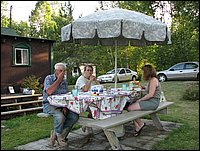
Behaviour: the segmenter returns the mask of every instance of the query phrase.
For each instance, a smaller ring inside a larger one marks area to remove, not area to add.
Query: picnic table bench
[[[108,118],[100,120],[85,120],[81,118],[79,119],[78,124],[85,126],[89,128],[99,128],[103,130],[113,150],[122,150],[122,148],[120,144],[116,134],[119,132],[123,132],[124,131],[123,126],[124,124],[134,120],[138,118],[145,117],[143,116],[149,115],[153,121],[158,130],[163,130],[163,128],[159,118],[157,115],[157,113],[161,113],[166,114],[167,112],[167,108],[173,104],[175,102],[170,102],[164,101],[166,102],[160,102],[160,103],[159,107],[155,110],[147,111],[133,111],[127,112]]]

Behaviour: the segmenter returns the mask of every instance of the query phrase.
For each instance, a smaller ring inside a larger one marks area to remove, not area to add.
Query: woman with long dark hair
[[[161,87],[156,75],[156,72],[152,65],[148,64],[142,67],[142,76],[143,80],[148,81],[147,90],[147,94],[141,98],[136,101],[136,102],[132,104],[128,107],[128,111],[133,111],[139,110],[143,111],[152,110],[156,110],[159,105],[160,101],[161,91]],[[140,119],[138,118],[133,121],[135,126],[134,136],[138,136],[143,128],[145,127],[145,123]]]

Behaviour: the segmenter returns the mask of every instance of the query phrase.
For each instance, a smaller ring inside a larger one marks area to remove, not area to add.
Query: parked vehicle
[[[137,79],[138,77],[137,72],[131,70],[127,68],[117,68],[117,81],[119,82],[126,81],[130,81],[134,79]],[[111,82],[115,82],[115,69],[109,71],[104,75],[98,76],[97,79],[100,83]]]
[[[161,82],[168,80],[196,80],[194,79],[198,80],[199,78],[199,62],[183,62],[176,64],[169,68],[169,69],[162,71],[157,72],[158,80]]]

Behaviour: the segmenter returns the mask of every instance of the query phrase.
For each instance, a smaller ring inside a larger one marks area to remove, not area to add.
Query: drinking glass
[[[78,89],[72,89],[72,96],[75,96],[73,97],[78,96]]]
[[[126,85],[127,84],[122,84],[122,91],[126,91],[127,90]]]

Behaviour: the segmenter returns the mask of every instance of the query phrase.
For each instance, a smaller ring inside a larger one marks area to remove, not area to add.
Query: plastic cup
[[[73,89],[72,92],[72,96],[75,96],[73,97],[78,96],[78,90],[77,89]]]
[[[33,96],[35,94],[35,90],[31,90]]]
[[[126,85],[127,84],[122,84],[122,91],[126,91],[127,90]]]

